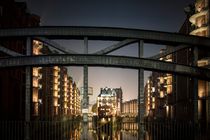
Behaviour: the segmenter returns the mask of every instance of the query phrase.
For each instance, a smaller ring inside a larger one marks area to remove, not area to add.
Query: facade
[[[136,99],[132,99],[134,100],[128,100],[130,101],[123,102],[122,107],[122,114],[123,116],[132,117],[137,117],[138,115],[138,100]]]
[[[173,101],[175,105],[174,114],[175,118],[179,120],[186,120],[190,121],[199,122],[203,124],[209,124],[210,118],[210,103],[208,98],[209,94],[209,82],[198,80],[194,78],[179,76],[174,76],[173,86],[174,85],[173,91],[175,94]],[[194,6],[188,7],[187,14],[187,19],[181,28],[179,32],[184,34],[188,34],[198,36],[209,37],[209,0],[196,0]],[[207,67],[209,64],[209,57],[210,55],[209,50],[201,48],[199,46],[195,48],[187,48],[174,54],[173,55],[173,61],[180,64],[184,64],[197,66],[202,67]],[[204,127],[206,126],[201,126]]]
[[[60,66],[52,66],[50,67],[33,67],[33,81],[32,83],[33,87],[32,98],[32,102],[33,118],[36,119],[52,120],[65,118],[70,119],[81,114],[80,101],[80,92],[78,88],[72,78],[68,75],[68,71],[66,67]],[[35,40],[33,42],[33,55],[38,55],[54,53],[48,47],[43,45],[44,44],[39,41]]]
[[[115,90],[117,97],[117,115],[120,115],[122,111],[123,95],[122,88],[120,87],[121,88],[116,88],[112,89]]]
[[[79,91],[75,83],[73,89],[73,81],[71,77],[67,74],[67,68],[58,66],[51,66],[47,67],[32,67],[32,78],[31,115],[33,121],[38,119],[43,120],[47,120],[58,119],[64,116],[70,118],[76,115],[80,115],[80,104]],[[17,68],[15,69],[6,69],[0,71],[0,105],[1,119],[15,119],[24,120],[25,114],[25,68]],[[33,14],[28,13],[27,7],[25,2],[16,2],[13,0],[0,0],[0,28],[23,27],[32,27],[39,26],[40,21],[40,17]],[[26,54],[26,40],[27,39],[23,38],[13,39],[8,39],[0,40],[0,45],[11,50],[24,55]],[[32,55],[38,55],[54,53],[50,48],[46,46],[41,42],[37,40],[32,40]],[[1,52],[0,57],[4,57],[8,55]],[[76,105],[72,104],[75,103]]]
[[[25,118],[25,97],[25,69],[23,68],[18,68],[14,69],[8,69],[0,70],[0,111],[1,115],[0,118],[4,120],[24,120]],[[39,26],[40,18],[40,17],[30,13],[27,11],[27,7],[25,2],[16,2],[13,0],[1,0],[0,3],[0,28],[24,27],[32,27]],[[26,54],[26,44],[25,46],[26,39],[24,38],[15,38],[11,39],[8,39],[0,40],[0,45],[4,47],[19,53],[22,54]],[[1,52],[0,53],[0,57],[4,57],[8,55]]]
[[[192,24],[193,28],[191,32],[190,33],[191,35],[202,36],[209,37],[209,0],[196,0],[195,3],[195,9],[194,13],[189,19],[189,20]]]
[[[117,89],[119,88],[113,89],[109,88],[105,87],[107,88],[101,88],[100,94],[98,95],[97,100],[98,116],[101,117],[106,117],[104,116],[109,117],[116,116],[120,114],[121,114],[122,106],[121,107],[122,103],[121,104],[122,100],[122,90],[121,88]]]
[[[195,79],[197,78],[186,77],[179,75],[175,75],[156,73],[153,72],[147,83],[145,87],[145,100],[146,110],[145,114],[153,119],[158,118],[170,120],[197,122],[201,123],[204,129],[209,123],[210,119],[210,103],[208,98],[209,94],[209,82]],[[184,23],[179,32],[183,34],[189,34],[198,36],[209,37],[209,0],[195,0],[195,6],[190,6],[184,9],[187,15],[187,18]],[[209,67],[209,57],[210,55],[209,50],[201,48],[197,47],[197,48],[190,47],[179,51],[160,59],[162,60],[172,62],[180,64],[203,67]],[[168,45],[165,49],[171,49]],[[152,106],[154,100],[156,105]],[[151,98],[151,94],[153,95]]]
[[[80,92],[78,86],[77,88],[75,81],[73,84],[73,89],[72,94],[73,92],[72,99],[72,114],[75,116],[81,115],[81,105]]]
[[[170,102],[170,97],[171,99],[173,95],[172,88],[173,90],[172,81],[173,78],[171,74],[166,73],[162,73],[152,72],[151,76],[149,77],[145,87],[145,99],[146,107],[145,105],[146,111],[146,116],[152,117],[155,118],[171,118],[171,117],[173,113],[172,105]],[[171,62],[172,60],[172,56],[170,55],[167,56],[163,58],[160,58],[160,60]],[[162,49],[161,52],[165,51],[166,50]]]
[[[195,6],[194,13],[189,19],[189,20],[194,28],[193,29],[190,33],[191,35],[207,37],[210,37],[209,29],[210,25],[209,20],[209,7],[210,1],[208,0],[196,0],[195,2]],[[210,87],[209,82],[200,80],[198,80],[197,83],[198,88],[197,89],[197,94],[196,96],[197,100],[197,104],[196,104],[198,112],[197,117],[198,121],[203,122],[208,122],[209,125],[210,121],[210,102],[208,96],[209,98],[209,91]],[[209,50],[198,48],[197,55],[197,63],[194,64],[200,67],[205,67],[209,66],[210,60],[209,58],[210,56]]]

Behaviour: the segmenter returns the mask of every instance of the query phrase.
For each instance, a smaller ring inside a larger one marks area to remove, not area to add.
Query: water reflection
[[[71,130],[69,139],[72,140],[72,139],[77,140],[116,140],[138,140],[138,124],[136,123],[123,123],[119,126],[118,124],[114,124],[112,123],[106,124],[97,128],[95,128],[92,122],[88,122],[90,123],[80,123],[75,129]]]
[[[94,123],[90,122],[86,124],[81,124],[83,131],[82,129],[80,136],[81,134],[81,139],[96,140],[137,140],[138,138],[138,124],[136,123],[121,123],[120,125],[115,123],[109,123],[105,124],[102,126],[96,128],[93,124]],[[74,139],[77,139],[75,136]],[[83,130],[86,129],[88,130]],[[79,128],[78,129],[79,131]]]

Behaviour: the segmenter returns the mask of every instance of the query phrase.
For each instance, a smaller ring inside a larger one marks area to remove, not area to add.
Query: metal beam
[[[21,54],[16,52],[4,47],[0,45],[0,51],[11,56],[24,56]]]
[[[164,32],[148,30],[135,29],[117,28],[92,27],[71,27],[65,26],[55,27],[51,26],[47,27],[42,26],[44,27],[25,28],[7,29],[0,29],[0,37],[21,37],[30,36],[35,37],[39,36],[42,37],[61,38],[77,38],[84,39],[82,38],[87,37],[90,39],[97,39],[104,40],[102,39],[115,40],[120,40],[128,38],[138,39],[142,39],[145,43],[150,42],[152,42],[156,44],[166,44],[164,43],[171,44],[186,44],[196,46],[201,46],[210,47],[210,39],[205,37],[200,37],[196,36],[186,35],[175,33]]]
[[[83,70],[83,77],[84,75],[83,80],[84,80],[83,83],[84,88],[83,97],[83,103],[82,108],[84,109],[88,109],[89,104],[88,97],[88,66],[86,65],[84,65]],[[84,39],[84,53],[87,54],[88,54],[88,39],[86,36]],[[88,115],[87,113],[83,113],[83,121],[86,122],[88,121]],[[85,130],[86,132],[87,135],[87,129]]]
[[[164,57],[168,55],[176,52],[190,47],[189,45],[184,45],[182,46],[178,46],[170,50],[166,50],[165,52],[155,55],[151,57],[148,58],[150,59],[158,59],[162,57]]]
[[[141,67],[138,71],[138,126],[139,130],[138,128],[139,137],[138,139],[140,140],[140,136],[143,134],[142,131],[141,121],[143,121],[144,114],[141,113],[144,112],[145,109],[143,108],[141,108],[141,103],[144,103],[144,71]],[[143,40],[140,40],[138,43],[138,55],[140,59],[143,57],[144,48],[144,44]]]
[[[78,53],[72,50],[67,49],[62,46],[56,42],[46,38],[42,37],[35,37],[35,39],[45,43],[46,44],[64,53],[71,54],[76,54]]]
[[[198,88],[199,90],[198,85],[198,80],[195,76],[195,78],[193,78],[193,86],[194,84],[193,91],[193,108],[194,118],[194,122],[197,123],[199,119],[198,116]],[[198,48],[197,46],[193,48],[193,65],[196,66],[197,66],[198,58]]]
[[[102,50],[95,52],[94,54],[100,55],[104,54],[104,55],[114,51],[123,47],[124,46],[132,43],[138,41],[138,39],[128,39],[121,41],[118,43],[110,46]]]
[[[31,78],[31,67],[29,66],[27,66],[26,69],[25,85],[25,124],[26,122],[25,129],[25,140],[30,140],[30,119],[31,115],[30,117],[31,111],[30,109],[31,105],[31,81],[32,83]],[[27,37],[26,44],[26,55],[29,56],[31,55],[32,51],[32,42],[30,37]]]
[[[167,62],[162,62],[164,61],[146,59],[133,57],[112,56],[96,55],[65,55],[53,54],[55,55],[44,56],[46,55],[40,56],[26,56],[18,57],[4,58],[0,59],[0,68],[12,67],[23,66],[39,66],[60,65],[72,65],[81,66],[85,65],[92,66],[98,66],[115,67],[128,68],[137,69],[142,68],[147,70],[151,70],[169,73],[173,73],[178,74],[185,75],[202,79],[210,80],[210,70],[208,69],[197,67],[183,65]]]

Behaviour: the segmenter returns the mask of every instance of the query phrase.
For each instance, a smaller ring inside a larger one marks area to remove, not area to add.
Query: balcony
[[[59,72],[60,70],[60,69],[58,66],[54,66],[54,70]]]
[[[203,67],[209,65],[209,59],[201,59],[203,60],[198,60],[197,64],[199,68],[200,67]]]
[[[53,94],[54,97],[58,97],[58,91],[54,91]]]
[[[38,92],[33,92],[33,94],[32,98],[33,102],[36,102],[37,104],[38,100]]]
[[[168,85],[167,88],[167,94],[171,94],[172,92],[172,85]]]
[[[162,91],[160,91],[160,95],[159,96],[160,98],[164,98],[164,92]]]
[[[38,68],[34,67],[33,70],[33,75],[34,77],[38,77],[39,76],[39,72]]]
[[[196,0],[195,5],[195,7],[196,13],[201,11],[206,8],[207,8],[206,0]]]
[[[207,13],[208,15],[208,12],[209,10],[205,8],[205,9],[202,10],[202,11],[195,14],[190,17],[189,20],[192,24],[196,24],[196,20],[198,17],[205,16]]]
[[[201,25],[203,26],[197,28],[191,32],[190,31],[190,35],[197,35],[202,36],[206,36],[205,32],[204,34],[199,34],[208,30],[208,26],[207,24],[203,25]]]

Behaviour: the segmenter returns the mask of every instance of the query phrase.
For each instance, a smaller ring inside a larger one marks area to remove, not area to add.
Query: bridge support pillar
[[[196,122],[197,124],[198,120],[198,79],[197,78],[193,78],[194,89],[193,96],[193,104],[194,112],[193,110],[194,114],[194,122]],[[195,66],[197,66],[198,56],[198,48],[196,45],[193,50],[193,59],[194,57],[193,64]]]
[[[142,134],[143,126],[142,128],[141,123],[143,119],[144,112],[144,108],[141,108],[141,104],[145,103],[144,102],[144,71],[143,69],[139,69],[138,72],[138,130],[139,134],[138,139],[141,139],[143,132]],[[140,40],[138,44],[139,48],[139,58],[142,58],[143,56],[143,46],[144,44],[143,40]]]
[[[84,79],[83,84],[84,84],[83,87],[84,85],[83,91],[84,89],[83,94],[83,99],[82,104],[83,102],[82,106],[83,112],[82,111],[83,115],[83,121],[86,122],[88,121],[88,108],[89,104],[88,93],[88,66],[86,65],[84,65],[83,70],[84,68],[83,75],[84,76],[83,79],[84,77],[83,81]],[[83,53],[88,54],[88,39],[86,36],[84,39],[84,48],[85,46],[84,51],[85,52]]]
[[[25,81],[25,126],[24,124],[25,128],[25,140],[30,140],[30,115],[31,99],[31,67],[27,66],[25,70],[26,73],[25,78],[26,78]],[[31,55],[32,49],[32,45],[31,38],[28,37],[26,41],[26,55]]]

